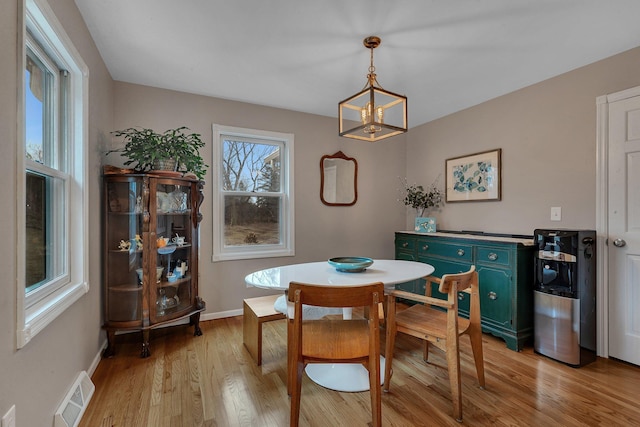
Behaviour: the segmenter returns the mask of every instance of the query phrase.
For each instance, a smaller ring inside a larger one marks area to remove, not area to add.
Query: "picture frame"
[[[446,202],[491,201],[501,201],[501,148],[487,151],[453,158],[445,160],[445,172]]]

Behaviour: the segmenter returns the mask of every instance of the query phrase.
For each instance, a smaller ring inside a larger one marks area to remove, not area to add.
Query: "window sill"
[[[295,251],[292,249],[281,249],[283,250],[263,251],[247,251],[231,252],[216,254],[212,255],[212,262],[227,261],[235,260],[256,259],[263,258],[280,257],[295,256]]]
[[[63,312],[89,291],[89,284],[85,282],[82,283],[68,284],[33,306],[25,310],[25,317],[24,328],[18,331],[17,344],[17,348],[22,348],[36,335],[41,331]]]

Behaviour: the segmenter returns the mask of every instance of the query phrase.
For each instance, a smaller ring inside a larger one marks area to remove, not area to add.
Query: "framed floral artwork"
[[[446,194],[446,202],[483,201],[492,201],[501,200],[501,148],[489,151],[448,159],[445,164]]]

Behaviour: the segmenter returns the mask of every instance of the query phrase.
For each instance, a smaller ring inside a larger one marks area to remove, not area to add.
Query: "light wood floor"
[[[263,366],[256,366],[242,345],[242,317],[201,322],[203,337],[193,337],[193,327],[181,326],[152,333],[151,358],[139,359],[140,345],[132,335],[116,337],[116,357],[102,360],[93,376],[96,390],[81,423],[84,427],[139,426],[287,426],[289,418],[289,401],[286,390],[286,328],[285,319],[264,324]],[[503,341],[485,334],[483,338],[487,388],[483,390],[478,389],[467,337],[462,338],[463,426],[636,426],[640,425],[640,368],[613,360],[601,359],[578,370],[536,354],[530,347],[519,353],[507,349]],[[453,419],[448,378],[444,359],[435,349],[428,365],[423,362],[419,342],[400,334],[398,338],[391,391],[382,395],[383,426],[459,426]],[[302,390],[301,426],[365,426],[371,423],[369,393],[341,393],[322,388],[305,377]]]

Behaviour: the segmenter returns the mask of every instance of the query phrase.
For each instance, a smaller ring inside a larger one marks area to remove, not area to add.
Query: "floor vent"
[[[88,375],[86,371],[81,371],[74,383],[59,407],[55,415],[55,427],[77,427],[86,408],[94,392],[95,387]]]

